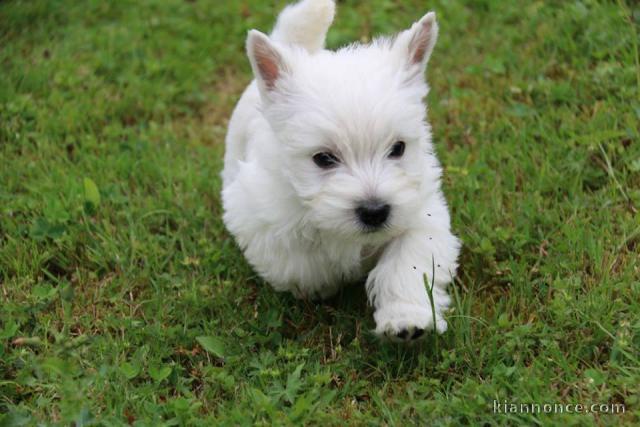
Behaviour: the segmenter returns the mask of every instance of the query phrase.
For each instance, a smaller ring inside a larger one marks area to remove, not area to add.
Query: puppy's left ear
[[[283,78],[290,73],[290,68],[285,57],[285,52],[277,46],[264,34],[256,30],[251,30],[248,35],[246,45],[247,53],[263,99],[269,100]]]
[[[433,12],[429,12],[407,30],[399,34],[393,46],[393,47],[400,55],[406,69],[410,73],[411,79],[416,78],[421,78],[426,70],[426,66],[437,40],[438,34],[438,25],[436,21],[436,14]]]

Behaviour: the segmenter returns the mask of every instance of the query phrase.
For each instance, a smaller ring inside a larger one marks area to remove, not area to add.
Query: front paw
[[[431,307],[425,307],[410,303],[392,303],[387,305],[382,306],[375,311],[374,316],[376,327],[375,331],[377,335],[387,338],[395,342],[409,342],[417,340],[424,337],[426,331],[434,330],[434,317],[432,313]],[[447,324],[440,314],[436,312],[435,321],[435,330],[439,333],[445,332],[447,328]]]

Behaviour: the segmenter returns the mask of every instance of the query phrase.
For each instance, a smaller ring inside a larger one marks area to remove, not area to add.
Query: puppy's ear
[[[248,56],[262,95],[267,98],[275,89],[279,80],[283,78],[290,71],[283,52],[264,34],[256,30],[251,30],[248,35],[246,46]]]
[[[438,32],[438,25],[436,21],[436,16],[434,12],[429,12],[407,30],[399,34],[393,46],[401,56],[404,65],[412,78],[422,78],[427,64],[437,40]]]

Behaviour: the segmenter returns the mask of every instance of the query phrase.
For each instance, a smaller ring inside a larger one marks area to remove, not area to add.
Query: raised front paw
[[[417,340],[424,337],[426,331],[434,330],[434,317],[432,313],[431,307],[425,307],[409,303],[392,303],[387,305],[382,306],[375,311],[374,316],[376,327],[375,331],[377,335],[387,338],[395,342],[409,342]],[[445,332],[447,328],[447,324],[440,314],[436,312],[435,321],[435,330],[439,333]]]

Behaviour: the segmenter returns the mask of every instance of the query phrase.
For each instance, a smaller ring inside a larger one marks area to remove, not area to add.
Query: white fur
[[[423,75],[437,36],[437,23],[432,12],[393,39],[378,39],[368,45],[353,45],[334,52],[321,49],[334,13],[333,0],[304,0],[283,10],[270,38],[252,29],[247,40],[247,50],[256,78],[247,88],[232,115],[227,136],[223,185],[224,222],[257,272],[278,291],[289,291],[302,298],[330,297],[344,284],[366,276],[366,291],[375,310],[376,333],[403,340],[416,329],[434,328],[432,310],[423,275],[434,285],[435,330],[447,330],[443,314],[450,301],[445,288],[455,274],[460,243],[450,230],[450,216],[440,188],[441,169],[433,151],[423,99],[429,91]],[[354,212],[359,202],[375,197],[392,205],[388,226],[377,232],[365,233]],[[321,170],[311,158],[320,151],[332,151],[342,160],[335,169]],[[392,144],[399,139],[406,142],[405,154],[398,160],[386,157]]]

